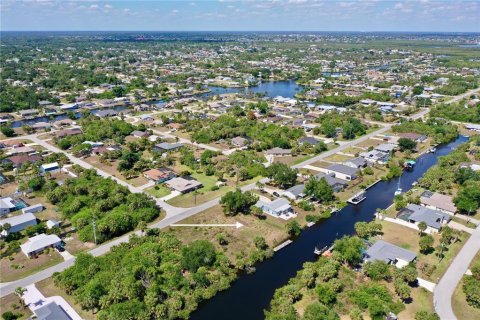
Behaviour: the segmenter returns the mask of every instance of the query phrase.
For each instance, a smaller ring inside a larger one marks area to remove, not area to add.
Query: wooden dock
[[[290,240],[287,240],[281,244],[277,246],[272,250],[275,252],[276,252],[282,249],[292,243],[293,241],[289,239]]]

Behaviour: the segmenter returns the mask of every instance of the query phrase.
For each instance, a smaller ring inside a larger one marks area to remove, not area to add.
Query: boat
[[[366,199],[366,193],[365,191],[361,191],[348,200],[346,201],[349,203],[356,205],[360,203],[361,202]]]
[[[394,194],[395,196],[400,195],[404,192],[403,191],[400,185],[401,185],[401,177],[400,177],[397,184],[397,188]]]
[[[429,153],[435,153],[437,149],[434,147],[433,147],[429,149]]]
[[[416,163],[414,160],[409,160],[404,163],[404,168],[405,170],[409,170],[413,169]]]
[[[324,246],[324,247],[320,249],[316,246],[314,249],[314,254],[317,255],[322,255],[328,248],[328,246]]]

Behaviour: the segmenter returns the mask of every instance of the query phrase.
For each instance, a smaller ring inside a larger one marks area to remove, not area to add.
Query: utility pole
[[[194,192],[194,203],[196,207],[197,195],[197,189],[195,189]]]
[[[96,229],[96,222],[94,219],[92,223],[93,224],[93,228],[94,238],[95,245],[97,244]]]

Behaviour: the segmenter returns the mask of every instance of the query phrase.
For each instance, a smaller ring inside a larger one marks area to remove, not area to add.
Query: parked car
[[[280,197],[280,194],[279,193],[275,191],[276,192],[271,193],[274,195],[272,196],[279,197]]]

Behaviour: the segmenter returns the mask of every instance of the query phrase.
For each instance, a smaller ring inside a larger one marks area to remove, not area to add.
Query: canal
[[[349,205],[338,212],[328,219],[303,231],[301,235],[290,245],[275,253],[274,257],[256,265],[256,272],[250,275],[243,275],[228,289],[218,294],[210,300],[203,303],[190,318],[194,320],[247,320],[264,319],[263,310],[269,308],[269,303],[276,289],[281,287],[301,269],[303,264],[308,261],[314,261],[316,257],[313,252],[315,246],[331,245],[335,240],[345,235],[350,235],[354,233],[354,223],[361,221],[370,221],[374,219],[374,214],[378,208],[384,209],[390,206],[393,202],[394,193],[397,188],[398,178],[390,181],[383,181],[370,188],[367,192],[367,199],[357,206]],[[412,189],[412,183],[416,181],[432,166],[437,162],[438,157],[449,153],[460,144],[468,140],[468,138],[460,135],[455,141],[438,147],[436,154],[425,154],[418,158],[415,167],[412,171],[406,171],[401,178],[401,188],[405,191]]]

